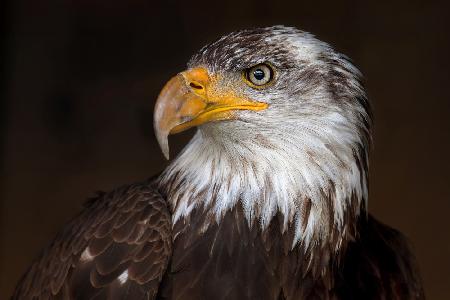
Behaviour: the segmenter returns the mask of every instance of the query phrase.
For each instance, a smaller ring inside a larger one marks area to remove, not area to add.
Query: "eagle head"
[[[171,196],[175,222],[190,214],[193,208],[202,205],[210,210],[219,222],[224,213],[240,203],[250,224],[256,223],[265,228],[277,213],[282,213],[285,230],[292,224],[295,228],[294,244],[302,239],[306,243],[328,236],[332,227],[344,232],[348,216],[358,216],[361,207],[367,200],[368,151],[370,143],[371,117],[370,106],[361,83],[361,74],[346,57],[310,34],[290,27],[275,26],[234,32],[202,48],[188,63],[188,68],[171,79],[161,91],[155,107],[154,124],[156,135],[165,156],[169,157],[168,136],[195,126],[198,130],[191,141],[160,177],[162,185]]]

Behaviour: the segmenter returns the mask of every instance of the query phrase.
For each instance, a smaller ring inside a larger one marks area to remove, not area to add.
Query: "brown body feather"
[[[12,299],[154,299],[171,255],[171,222],[166,203],[158,193],[148,184],[136,184],[117,189],[90,201],[84,211],[70,222],[31,266],[18,285]],[[122,282],[117,278],[127,270],[127,280]]]
[[[148,183],[124,187],[103,195],[89,203],[84,211],[61,232],[22,278],[12,298],[19,299],[257,299],[423,299],[423,293],[414,260],[404,239],[401,234],[369,217],[360,217],[356,227],[356,235],[348,237],[348,243],[337,256],[329,248],[313,249],[303,249],[301,244],[292,249],[292,229],[281,235],[282,218],[275,217],[267,230],[262,231],[258,226],[249,226],[239,205],[228,212],[219,224],[213,223],[205,230],[204,222],[208,219],[202,208],[196,209],[186,222],[178,222],[171,230],[170,214],[163,197]],[[128,278],[122,284],[118,277],[128,269]],[[87,246],[91,257],[82,257]]]

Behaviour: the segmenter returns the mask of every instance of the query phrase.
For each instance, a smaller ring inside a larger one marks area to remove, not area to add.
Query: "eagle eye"
[[[274,72],[271,66],[267,65],[269,64],[259,64],[245,70],[245,77],[246,79],[252,86],[261,87],[271,82],[273,79]]]

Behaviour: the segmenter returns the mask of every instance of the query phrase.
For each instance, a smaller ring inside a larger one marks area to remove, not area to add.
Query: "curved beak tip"
[[[169,159],[169,149],[168,138],[168,134],[166,134],[156,131],[156,137],[159,145],[164,156],[168,161]]]
[[[166,140],[165,144],[160,144],[161,149],[165,158],[167,159],[165,160],[169,160],[170,156],[169,155],[169,149],[168,145],[167,140]]]

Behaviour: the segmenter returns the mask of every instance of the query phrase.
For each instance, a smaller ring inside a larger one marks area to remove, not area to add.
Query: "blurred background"
[[[166,164],[153,135],[152,114],[154,102],[163,84],[174,74],[183,69],[191,54],[205,44],[232,30],[265,25],[282,24],[295,26],[311,32],[351,57],[365,75],[368,92],[375,109],[375,146],[371,159],[371,181],[370,210],[377,218],[407,234],[414,248],[420,265],[428,299],[447,299],[450,292],[450,121],[449,72],[450,66],[449,5],[444,2],[418,1],[321,1],[171,1],[132,0],[124,1],[86,0],[35,1],[5,0],[0,3],[0,21],[2,25],[2,62],[0,98],[0,299],[7,299],[18,279],[32,260],[66,222],[79,211],[83,202],[97,190],[109,190],[120,185],[145,179],[163,169]],[[180,150],[190,137],[189,133],[172,137],[172,154]]]

